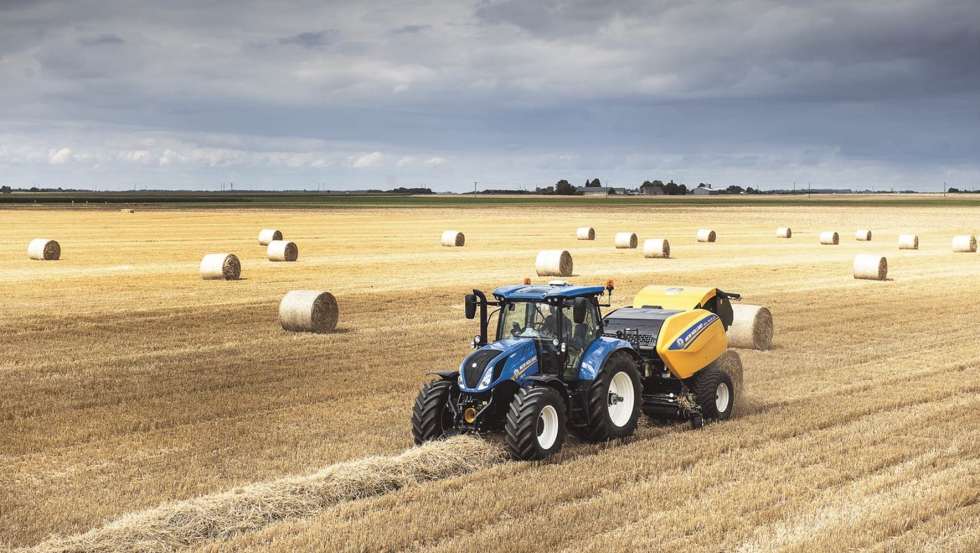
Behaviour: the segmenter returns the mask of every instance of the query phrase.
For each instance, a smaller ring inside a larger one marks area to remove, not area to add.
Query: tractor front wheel
[[[515,395],[506,418],[505,432],[508,449],[513,459],[529,461],[541,460],[560,451],[567,435],[565,405],[558,392],[547,386],[528,389],[522,389]]]
[[[425,442],[444,438],[454,425],[453,413],[450,407],[450,399],[453,382],[445,380],[436,380],[425,384],[420,390],[412,411],[412,432],[415,443],[419,445]]]
[[[700,371],[691,377],[688,382],[688,387],[694,395],[705,420],[726,420],[730,418],[733,410],[735,398],[734,388],[731,377],[723,371],[713,366]]]
[[[635,362],[631,357],[618,353],[602,369],[588,391],[588,402],[589,422],[585,438],[592,442],[599,442],[631,436],[637,428],[642,400],[642,387],[639,374]]]

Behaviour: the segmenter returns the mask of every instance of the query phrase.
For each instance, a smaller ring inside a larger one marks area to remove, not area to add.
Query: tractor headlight
[[[471,345],[474,349],[478,348],[481,342],[482,342],[482,338],[481,335],[475,335],[472,341],[471,340]]]
[[[489,386],[492,380],[492,373],[493,371],[491,366],[488,366],[479,385],[479,388],[485,388]]]

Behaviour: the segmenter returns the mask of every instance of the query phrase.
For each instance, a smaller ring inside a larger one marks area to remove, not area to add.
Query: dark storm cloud
[[[323,179],[323,171],[352,186],[381,178],[425,181],[447,189],[480,179],[501,181],[601,175],[622,182],[672,176],[696,181],[821,179],[843,185],[865,182],[898,182],[911,186],[940,174],[948,180],[980,178],[980,9],[975,0],[841,1],[826,2],[633,0],[462,1],[241,3],[233,0],[155,2],[150,1],[0,2],[0,175],[75,169],[80,178],[95,180],[136,171],[165,183],[179,169],[183,182],[197,182],[237,167],[274,180],[283,174]]]
[[[334,42],[336,31],[332,30],[322,30],[315,32],[305,32],[289,37],[279,39],[277,43],[285,45],[297,45],[305,48],[316,49],[328,46]]]
[[[429,25],[407,25],[402,27],[390,30],[390,34],[396,35],[405,34],[417,34],[432,27]]]
[[[80,39],[80,43],[86,46],[92,46],[109,45],[122,44],[125,42],[119,37],[112,34],[105,34],[91,37],[83,37]]]

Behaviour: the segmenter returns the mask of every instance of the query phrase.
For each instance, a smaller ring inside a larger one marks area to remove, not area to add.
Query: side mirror
[[[466,294],[464,303],[465,307],[465,315],[467,319],[474,319],[476,315],[477,304],[475,294]]]
[[[573,301],[573,320],[575,324],[581,324],[585,322],[588,305],[588,300],[585,298],[575,298]]]

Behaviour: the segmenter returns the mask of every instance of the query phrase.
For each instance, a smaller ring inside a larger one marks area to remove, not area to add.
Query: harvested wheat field
[[[727,205],[662,203],[606,206],[584,200],[578,203],[473,207],[378,208],[304,209],[140,210],[135,217],[119,217],[118,210],[0,210],[0,383],[0,550],[73,551],[542,551],[974,551],[980,548],[980,354],[973,297],[980,284],[980,254],[952,253],[951,237],[980,231],[980,209],[969,204],[907,207],[898,202]],[[574,256],[574,284],[616,283],[613,305],[622,306],[647,284],[716,286],[771,310],[775,331],[768,351],[740,350],[745,393],[733,419],[694,431],[686,424],[658,426],[644,420],[630,442],[595,446],[571,438],[560,455],[541,463],[506,462],[499,438],[465,438],[414,448],[410,431],[411,406],[428,371],[457,369],[478,326],[464,317],[463,294],[533,278],[538,252],[558,249]],[[291,290],[328,290],[341,306],[337,329],[327,334],[285,332],[278,319],[280,301]],[[296,263],[270,263],[254,236],[270,221],[304,249]],[[670,259],[651,264],[638,250],[616,250],[607,241],[622,229],[671,242]],[[243,267],[241,280],[202,280],[200,259],[212,252],[234,252]],[[852,273],[856,254],[888,254],[888,281],[855,280]],[[56,236],[64,252],[57,263],[36,263],[23,254],[25,245],[38,236]],[[871,228],[875,242],[843,241],[835,248],[820,246],[819,233],[831,229]],[[446,228],[466,231],[465,248],[446,248],[436,239]],[[708,225],[725,239],[708,247],[697,244],[697,231]],[[918,234],[919,250],[894,250],[899,234]],[[589,224],[602,240],[581,242],[568,229]],[[793,241],[773,235],[774,220],[793,229]]]

